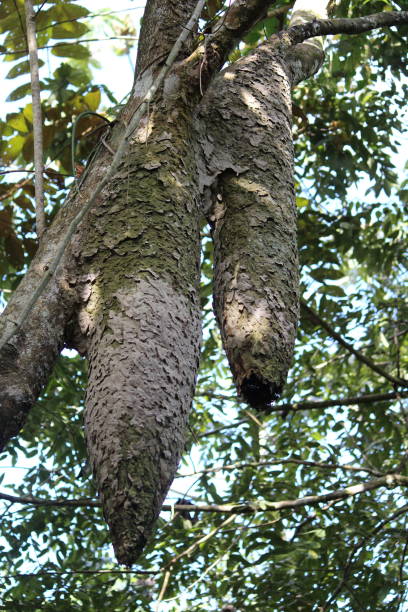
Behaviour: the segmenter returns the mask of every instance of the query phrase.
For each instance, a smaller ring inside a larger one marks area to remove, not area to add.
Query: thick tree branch
[[[27,44],[29,52],[29,57],[33,114],[34,165],[35,171],[35,191],[36,213],[36,231],[40,240],[46,227],[45,223],[44,202],[44,184],[43,180],[44,166],[43,137],[43,126],[41,106],[41,93],[39,75],[39,69],[38,54],[36,36],[36,23],[32,0],[25,0]]]
[[[395,488],[400,487],[408,487],[408,477],[398,474],[388,474],[379,478],[321,495],[312,495],[292,500],[251,502],[244,504],[199,505],[187,504],[163,504],[161,511],[190,511],[235,514],[240,514],[281,510],[290,509],[353,497],[381,487]],[[60,499],[50,500],[27,496],[15,496],[0,492],[0,498],[10,502],[38,506],[79,507],[97,507],[101,505],[100,501],[89,499],[82,499],[74,500]]]
[[[292,86],[314,75],[320,68],[324,60],[323,37],[316,37],[311,41],[306,41],[305,43],[293,46],[285,52],[285,58],[288,69],[291,75]],[[289,25],[290,27],[319,19],[326,19],[328,0],[317,0],[312,3],[301,0],[297,0],[295,3]],[[279,34],[278,34],[270,40],[273,45],[279,39]]]
[[[355,18],[328,19],[308,21],[302,24],[292,26],[287,30],[278,34],[285,47],[287,47],[301,43],[311,38],[319,36],[339,34],[358,34],[380,28],[408,24],[408,11],[393,11],[389,12],[383,12]]]
[[[321,318],[319,314],[309,307],[305,301],[301,299],[301,306],[303,310],[309,318],[325,330],[329,336],[335,340],[349,352],[355,356],[358,360],[368,366],[372,370],[379,374],[383,377],[388,380],[396,386],[401,387],[408,387],[408,381],[404,379],[393,376],[384,370],[370,359],[357,350],[349,343],[344,340],[341,335],[336,332],[328,323]]]
[[[227,60],[229,54],[237,43],[247,34],[256,23],[268,15],[279,17],[287,13],[291,6],[289,5],[268,11],[268,7],[274,4],[275,0],[236,0],[213,26],[211,32],[204,34],[204,43],[197,48],[186,61],[191,66],[196,67],[198,63],[206,84],[210,82],[211,77],[220,70]],[[196,72],[192,71],[195,77]]]
[[[256,23],[267,16],[269,7],[274,4],[277,0],[235,0],[231,6],[227,8],[225,13],[214,25],[207,41],[213,48],[219,56],[220,66],[224,63],[235,44],[245,36]],[[285,13],[289,7],[280,7],[277,14]]]

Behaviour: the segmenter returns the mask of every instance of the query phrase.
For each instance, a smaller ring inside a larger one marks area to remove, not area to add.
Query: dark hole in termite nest
[[[270,407],[271,403],[280,398],[281,388],[275,383],[268,382],[253,373],[244,380],[241,386],[241,393],[245,401],[253,408],[259,410],[264,410]]]

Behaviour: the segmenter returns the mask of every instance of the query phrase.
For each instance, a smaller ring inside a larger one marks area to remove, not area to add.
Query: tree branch
[[[166,565],[164,569],[170,568],[180,559],[185,556],[191,555],[197,547],[211,539],[216,533],[236,519],[236,514],[234,513],[226,519],[216,527],[209,533],[203,536],[198,539],[191,545],[186,549],[171,559]]]
[[[387,401],[391,401],[400,397],[408,397],[408,392],[392,392],[388,393],[379,393],[357,396],[334,400],[313,401],[305,402],[281,404],[276,406],[270,407],[267,411],[268,414],[274,412],[284,412],[304,410],[324,409],[329,407],[353,405],[369,404],[377,402]]]
[[[308,41],[303,44],[292,46],[285,52],[285,58],[287,66],[291,74],[292,86],[314,75],[320,68],[324,60],[324,42],[322,37],[315,37],[312,41]],[[328,17],[327,10],[328,0],[321,0],[314,2],[305,3],[304,0],[297,0],[294,6],[289,25],[289,29],[293,26],[313,21],[317,19],[325,19]],[[279,39],[279,33],[276,37],[272,37],[272,42]]]
[[[268,13],[268,8],[277,0],[236,0],[214,25],[210,33],[205,34],[205,41],[191,55],[187,60],[192,66],[197,62],[205,62],[206,80],[208,80],[223,66],[236,43],[240,41],[251,29],[256,23],[268,15],[273,16],[274,12],[278,16],[287,12],[291,6],[280,7],[271,13]]]
[[[225,13],[213,26],[208,41],[216,50],[222,60],[221,65],[223,64],[236,43],[244,37],[256,23],[267,16],[269,7],[277,1],[275,0],[235,0],[231,6],[227,8]],[[287,12],[290,7],[285,6],[275,10],[277,15]]]
[[[198,505],[188,504],[164,504],[160,511],[189,511],[217,513],[238,514],[283,510],[329,502],[328,501],[346,499],[385,486],[389,488],[408,487],[408,476],[397,474],[388,474],[379,478],[321,495],[312,495],[292,500],[251,502],[244,504]],[[50,500],[28,496],[14,496],[0,492],[0,498],[15,503],[38,506],[77,507],[98,507],[102,505],[99,501],[87,498],[75,500],[61,499]]]
[[[43,506],[68,507],[100,507],[102,502],[89,498],[80,498],[76,500],[75,499],[71,500],[62,498],[60,499],[47,499],[30,496],[17,496],[4,493],[0,493],[0,499],[14,503],[18,503],[26,505]]]
[[[43,126],[41,106],[41,91],[40,87],[38,55],[35,25],[35,15],[32,3],[32,0],[25,0],[27,44],[29,52],[29,57],[31,84],[31,88],[33,111],[33,137],[34,145],[35,191],[36,213],[36,228],[38,237],[40,240],[46,228],[44,208],[44,187],[43,178],[44,166],[43,135],[42,130]]]
[[[354,18],[347,18],[316,20],[292,26],[287,30],[276,35],[283,41],[285,47],[292,46],[303,42],[308,39],[319,36],[339,34],[358,34],[380,28],[408,24],[408,11],[390,11]]]
[[[4,575],[4,577],[10,578],[27,577],[40,577],[44,575],[75,575],[120,574],[152,575],[157,575],[162,570],[142,570],[120,569],[103,569],[99,570],[50,570],[41,570],[36,573],[17,573]]]
[[[329,463],[324,463],[292,458],[286,459],[255,462],[247,462],[222,465],[211,468],[209,468],[186,474],[180,474],[175,477],[180,478],[190,477],[202,474],[215,473],[222,471],[240,470],[249,467],[255,468],[268,466],[281,465],[289,465],[291,464],[310,467],[314,467],[319,469],[336,470],[359,472],[364,472],[376,476],[381,476],[383,473],[373,469],[345,464],[344,465]]]
[[[370,394],[345,398],[341,398],[333,400],[313,401],[308,401],[296,403],[288,403],[280,404],[268,408],[267,414],[275,412],[281,412],[285,414],[289,412],[296,412],[302,410],[324,409],[329,407],[353,405],[369,404],[377,402],[390,401],[396,399],[408,397],[408,391],[402,391],[400,392],[394,392],[379,394]],[[223,430],[235,428],[242,424],[246,423],[247,419],[242,419],[229,425],[225,425],[200,434],[196,434],[197,439],[213,435]],[[232,401],[239,402],[239,398],[235,397],[229,397],[217,394],[209,393],[197,394],[223,401]]]
[[[344,340],[340,334],[339,334],[311,308],[307,304],[304,300],[300,300],[301,306],[306,313],[311,319],[325,330],[329,336],[338,342],[342,346],[356,357],[360,361],[389,381],[399,387],[408,387],[408,381],[401,378],[395,377],[388,373],[370,359],[358,351],[350,344]],[[408,22],[408,11],[407,13],[407,24]]]

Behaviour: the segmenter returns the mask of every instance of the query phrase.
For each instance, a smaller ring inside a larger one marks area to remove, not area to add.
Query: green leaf
[[[321,293],[330,295],[338,297],[345,297],[345,294],[346,295],[344,291],[341,287],[334,285],[326,285],[319,287],[318,291]]]
[[[31,86],[30,82],[20,86],[11,92],[7,98],[6,99],[7,102],[11,102],[16,101],[22,98],[23,98],[31,93]]]
[[[52,54],[59,57],[66,57],[80,60],[87,59],[91,56],[90,52],[86,46],[79,44],[71,44],[73,45],[65,44],[55,46],[52,50]]]
[[[26,140],[24,136],[20,135],[17,135],[7,141],[5,145],[5,151],[4,149],[5,155],[11,160],[15,160],[18,155],[21,151]]]
[[[29,62],[30,61],[26,60],[22,62],[13,66],[9,71],[6,76],[6,79],[13,79],[27,73],[30,73],[30,67]],[[38,61],[39,67],[43,66],[44,65],[44,61],[40,59]]]
[[[336,280],[340,279],[344,277],[344,273],[340,270],[324,268],[319,268],[310,271],[310,276],[316,280],[320,281],[324,281],[328,279],[331,280]]]
[[[67,23],[57,25],[52,28],[52,38],[56,39],[79,38],[88,32],[89,32],[89,28],[85,24],[77,22]]]
[[[85,95],[84,95],[83,99],[85,103],[91,111],[96,111],[98,108],[100,104],[101,100],[101,93],[99,89],[92,91]]]
[[[25,133],[29,131],[24,115],[20,113],[20,114],[7,115],[7,122],[9,126],[18,131]]]

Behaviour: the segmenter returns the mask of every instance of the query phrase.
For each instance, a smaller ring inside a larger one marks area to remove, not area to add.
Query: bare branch
[[[50,49],[63,46],[74,45],[97,42],[105,42],[113,40],[126,40],[136,42],[138,39],[138,37],[132,36],[109,36],[111,37],[86,39],[82,39],[60,42],[53,44],[49,45],[45,45],[38,47],[38,50]],[[26,55],[29,50],[30,49],[26,48],[18,51],[9,50],[0,52],[0,56],[6,55],[10,56],[17,56]]]
[[[29,57],[33,114],[34,165],[35,173],[35,191],[36,213],[36,227],[38,238],[41,239],[46,227],[44,209],[44,185],[43,181],[44,165],[43,140],[43,126],[41,106],[41,93],[39,75],[39,68],[38,55],[35,25],[36,27],[35,16],[32,0],[25,0],[26,26],[27,44],[29,52]]]
[[[408,391],[400,391],[402,392],[378,393],[331,400],[313,401],[307,401],[296,403],[284,403],[269,407],[266,413],[280,412],[284,415],[290,412],[297,412],[303,410],[321,410],[326,408],[338,406],[357,405],[371,404],[377,402],[391,401],[395,399],[408,397]],[[221,426],[200,434],[195,434],[198,439],[213,435],[225,430],[235,428],[242,424],[246,423],[248,419],[241,419],[231,424]],[[219,394],[209,392],[196,395],[223,401],[231,401],[240,402],[239,398],[234,396],[230,397]]]
[[[62,498],[60,499],[47,499],[30,496],[17,496],[4,493],[0,493],[0,499],[14,503],[18,503],[26,505],[43,506],[68,507],[100,507],[101,503],[97,500],[89,498],[82,498],[71,500]]]
[[[332,326],[322,319],[319,314],[309,307],[305,301],[301,299],[301,306],[306,313],[311,319],[325,330],[328,334],[331,337],[347,350],[355,356],[358,360],[366,365],[371,369],[379,374],[383,377],[399,387],[408,387],[408,381],[391,375],[376,364],[370,359],[357,350],[350,344],[343,339],[342,336],[335,331]],[[408,22],[408,11],[407,14],[407,24]]]
[[[335,500],[340,500],[356,496],[381,487],[395,488],[400,487],[408,487],[408,477],[398,474],[388,474],[379,478],[324,494],[307,496],[293,500],[251,502],[244,504],[199,505],[187,504],[163,504],[161,511],[167,511],[210,512],[214,513],[241,514],[282,510],[329,502]],[[61,499],[50,500],[28,496],[14,496],[0,492],[0,499],[17,503],[39,506],[76,507],[84,507],[88,506],[97,507],[102,506],[99,501],[87,498],[75,500]]]
[[[383,473],[374,469],[346,464],[343,465],[339,464],[317,462],[292,458],[280,459],[267,461],[253,462],[246,462],[223,465],[205,469],[186,474],[179,474],[175,477],[180,478],[190,477],[201,474],[216,473],[220,471],[226,471],[241,470],[247,467],[251,467],[255,468],[278,465],[288,465],[292,464],[301,466],[314,467],[318,469],[333,470],[339,470],[357,472],[362,472],[370,474],[374,476],[381,476]]]
[[[211,539],[214,535],[226,526],[232,522],[237,518],[235,512],[216,527],[209,533],[199,538],[191,545],[186,549],[179,554],[172,558],[165,567],[164,569],[171,568],[177,561],[185,556],[190,556],[194,551],[197,547]]]
[[[267,413],[278,412],[282,411],[284,413],[291,411],[295,412],[302,410],[320,410],[331,407],[353,405],[370,404],[378,402],[391,401],[400,397],[408,397],[408,392],[392,392],[388,393],[377,393],[338,399],[334,400],[312,401],[307,401],[303,402],[282,404],[271,407],[267,410]]]
[[[46,575],[77,575],[118,574],[150,575],[157,575],[162,570],[142,570],[120,569],[103,569],[99,570],[64,570],[60,571],[48,570],[41,570],[36,573],[24,573],[4,574],[4,577],[10,578],[31,577],[40,577]]]

